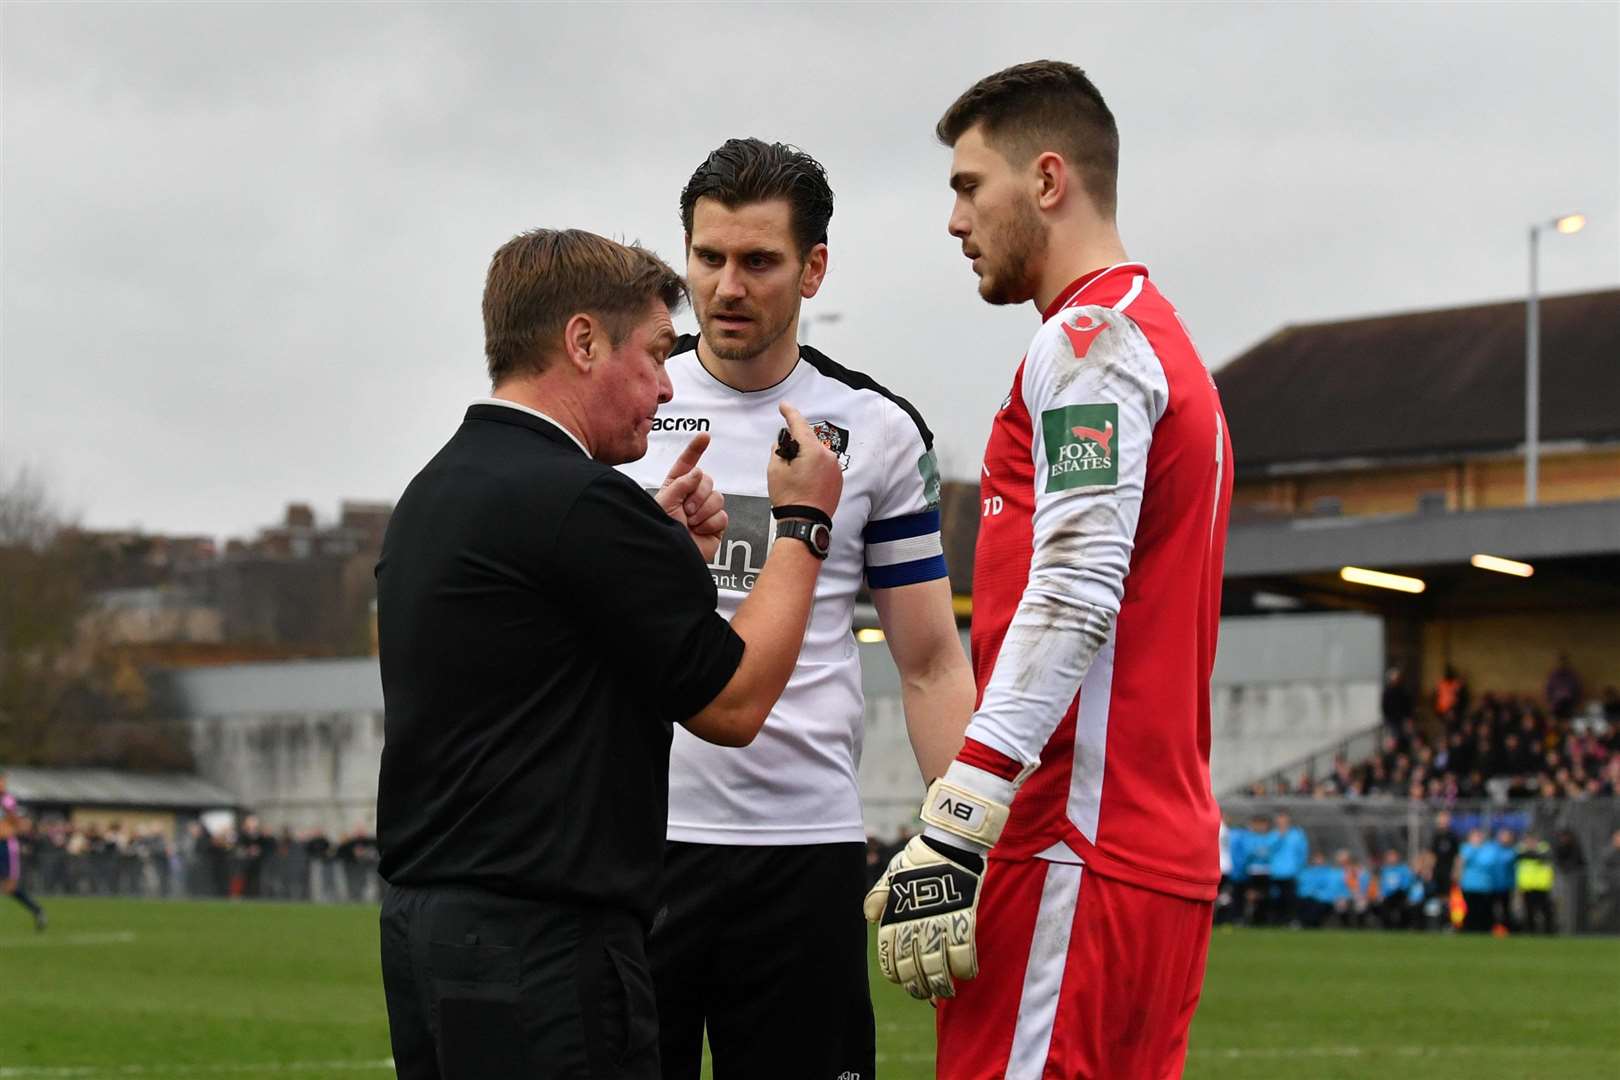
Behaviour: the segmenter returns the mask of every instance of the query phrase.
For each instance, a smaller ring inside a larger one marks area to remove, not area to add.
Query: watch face
[[[818,557],[825,559],[830,552],[831,538],[830,528],[826,525],[803,520],[784,520],[778,524],[777,536],[803,540]]]

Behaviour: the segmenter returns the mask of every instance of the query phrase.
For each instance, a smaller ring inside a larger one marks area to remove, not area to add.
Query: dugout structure
[[[77,828],[106,827],[115,823],[126,829],[155,828],[172,839],[188,824],[211,811],[235,812],[242,808],[235,794],[197,775],[186,773],[143,774],[123,770],[88,768],[38,768],[17,766],[6,770],[8,789],[26,809],[37,825],[56,818]]]

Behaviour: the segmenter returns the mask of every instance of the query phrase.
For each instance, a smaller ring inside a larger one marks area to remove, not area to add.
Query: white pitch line
[[[260,1064],[134,1065],[31,1067],[0,1067],[0,1080],[97,1080],[104,1077],[146,1076],[158,1077],[185,1076],[217,1076],[248,1073],[313,1073],[392,1071],[395,1064],[391,1058],[368,1061],[346,1061],[267,1063]]]
[[[107,932],[68,934],[41,934],[33,937],[8,940],[0,940],[0,948],[18,948],[64,946],[83,946],[130,943],[138,939],[134,931],[113,931]]]
[[[1222,1048],[1206,1049],[1192,1048],[1188,1058],[1260,1059],[1355,1058],[1379,1055],[1392,1055],[1405,1058],[1489,1054],[1538,1054],[1580,1051],[1585,1048],[1570,1046],[1347,1046]],[[933,1061],[933,1053],[887,1053],[878,1051],[879,1062],[908,1062]]]
[[[1228,1059],[1251,1058],[1282,1059],[1307,1058],[1355,1058],[1379,1055],[1390,1055],[1407,1058],[1448,1057],[1463,1055],[1539,1055],[1585,1051],[1584,1047],[1565,1045],[1547,1045],[1505,1046],[1501,1045],[1369,1046],[1346,1045],[1313,1047],[1242,1047],[1207,1049],[1192,1048],[1188,1058],[1220,1057]]]

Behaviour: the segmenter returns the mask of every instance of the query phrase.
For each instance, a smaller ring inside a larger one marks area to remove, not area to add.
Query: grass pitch
[[[114,1080],[121,1077],[345,1078],[390,1077],[387,1028],[378,972],[376,910],[360,907],[58,899],[49,902],[52,930],[36,937],[16,904],[0,901],[0,1080]],[[1217,931],[1186,1075],[1191,1080],[1291,1077],[1325,1080],[1393,1076],[1443,1080],[1578,1080],[1614,1077],[1620,1060],[1620,941],[1609,939],[1479,939],[1429,935]],[[932,1076],[932,1012],[874,974],[882,1080],[923,1080]]]

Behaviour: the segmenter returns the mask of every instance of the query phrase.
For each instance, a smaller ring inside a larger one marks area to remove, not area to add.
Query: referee
[[[390,883],[381,912],[382,965],[396,1071],[401,1080],[503,1080],[544,1076],[652,1080],[659,1075],[657,1020],[644,946],[663,853],[672,724],[721,745],[744,746],[756,735],[794,669],[842,480],[839,464],[790,405],[781,409],[797,447],[760,445],[779,533],[758,584],[729,625],[716,611],[717,590],[706,567],[726,527],[722,501],[696,463],[707,437],[694,439],[655,499],[611,467],[642,456],[657,408],[673,395],[663,364],[675,341],[670,312],[685,298],[681,279],[654,255],[583,232],[538,230],[515,237],[494,255],[484,292],[485,347],[494,396],[473,404],[457,432],[410,484],[393,514],[377,568],[380,654],[387,719],[377,806],[382,876]]]

